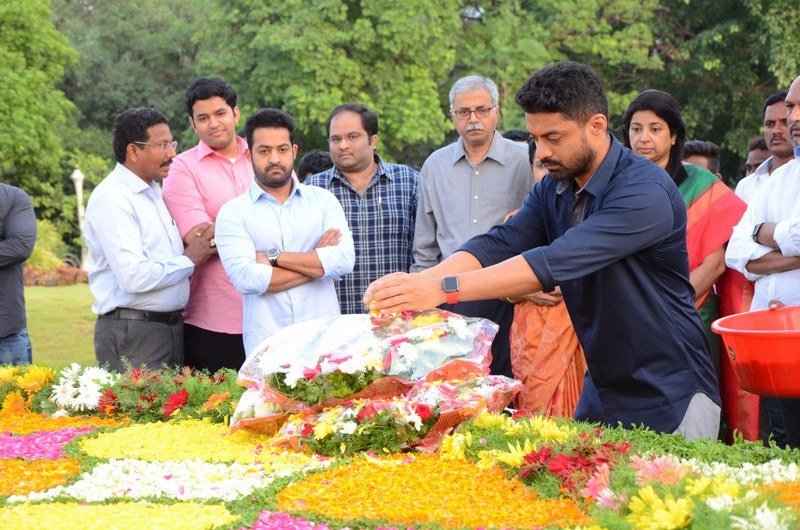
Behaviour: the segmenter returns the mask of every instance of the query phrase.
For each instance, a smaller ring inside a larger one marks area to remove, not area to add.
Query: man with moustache
[[[486,232],[495,225],[502,223],[508,213],[518,209],[520,198],[526,196],[534,183],[526,144],[506,139],[496,130],[499,112],[498,91],[494,81],[481,76],[473,75],[462,78],[455,82],[449,93],[451,118],[459,134],[457,141],[434,152],[425,162],[420,172],[420,188],[413,248],[413,273],[429,269],[448,257],[470,238]],[[487,318],[501,326],[492,344],[491,373],[513,377],[510,360],[509,332],[513,317],[513,305],[505,299],[460,302],[452,295],[444,308],[464,315]]]
[[[411,266],[414,229],[418,192],[418,172],[408,166],[384,162],[376,153],[378,142],[379,123],[377,114],[362,103],[345,103],[333,109],[326,124],[334,167],[310,178],[304,183],[325,188],[336,196],[343,208],[354,239],[356,260],[352,273],[343,277],[336,287],[342,314],[366,313],[367,309],[362,302],[363,293],[372,281],[386,274],[399,271],[407,272]]]
[[[85,238],[89,253],[89,287],[96,300],[91,309],[99,316],[95,328],[94,344],[98,363],[118,372],[125,372],[125,359],[132,365],[158,369],[164,364],[181,365],[184,360],[182,311],[189,297],[189,277],[213,252],[209,223],[202,223],[192,228],[185,245],[163,201],[161,190],[157,183],[167,176],[177,145],[173,138],[165,115],[152,108],[127,109],[116,117],[113,132],[113,149],[117,163],[115,168],[94,190],[87,205],[85,221]]]
[[[193,227],[202,223],[210,223],[209,231],[213,238],[215,218],[221,206],[231,199],[244,193],[253,182],[253,169],[245,154],[247,142],[234,133],[240,116],[236,93],[230,85],[220,78],[201,77],[193,82],[187,90],[185,100],[190,125],[199,137],[198,145],[180,154],[173,160],[168,177],[163,184],[164,200],[185,242],[192,236]],[[245,354],[242,336],[242,298],[229,281],[217,253],[197,269],[190,280],[190,296],[184,314],[185,364],[198,369],[206,369],[213,373],[224,367],[238,370],[244,361]]]
[[[754,197],[774,171],[792,160],[794,156],[792,143],[787,124],[785,99],[787,94],[787,90],[783,90],[769,96],[765,101],[764,108],[764,137],[771,157],[758,166],[752,174],[744,178],[737,184],[735,192],[741,199],[748,203]]]
[[[225,204],[217,214],[216,243],[224,267],[233,285],[243,296],[243,330],[245,350],[249,357],[261,341],[287,325],[316,318],[341,314],[333,282],[352,271],[355,259],[353,241],[343,210],[335,196],[322,188],[301,184],[292,176],[294,159],[299,148],[294,142],[294,121],[287,112],[265,107],[248,118],[245,125],[248,148],[246,155],[253,168],[255,179],[247,192]]]
[[[517,296],[560,288],[603,406],[596,416],[579,418],[627,427],[642,424],[660,432],[678,433],[690,438],[717,437],[720,415],[717,382],[699,312],[695,309],[685,242],[686,207],[673,181],[664,170],[626,149],[608,131],[608,101],[598,76],[589,66],[563,61],[536,71],[516,94],[516,102],[525,110],[527,127],[537,147],[535,152],[550,173],[528,193],[520,210],[506,222],[470,240],[440,264],[419,274],[392,274],[372,284],[365,295],[381,311],[434,308],[454,292],[462,301]]]
[[[790,85],[784,101],[789,132],[794,148],[794,159],[775,170],[760,190],[750,201],[747,209],[739,224],[735,227],[726,252],[726,262],[728,266],[740,271],[749,279],[755,281],[755,290],[750,310],[767,309],[775,299],[786,305],[800,305],[800,213],[797,207],[800,202],[800,75]],[[800,399],[778,399],[785,423],[787,442],[792,447],[800,447]]]

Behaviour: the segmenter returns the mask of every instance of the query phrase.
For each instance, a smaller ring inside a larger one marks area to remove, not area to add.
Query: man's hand
[[[548,293],[542,291],[524,296],[523,298],[531,302],[536,305],[548,307],[552,307],[563,301],[563,298],[560,287],[556,287],[552,292]]]
[[[387,275],[371,283],[364,294],[363,303],[371,310],[380,310],[384,312],[396,312],[405,310],[426,309],[432,309],[446,301],[446,296],[441,287],[441,278],[433,278],[416,273],[403,273],[399,272]]]
[[[341,231],[336,228],[330,228],[323,233],[315,247],[315,248],[321,248],[329,246],[334,246],[338,245],[341,239]]]
[[[207,261],[212,254],[216,253],[216,248],[212,241],[214,234],[214,223],[203,223],[189,230],[186,236],[185,241],[186,245],[184,251],[184,255],[190,259],[196,267]]]
[[[773,300],[775,299],[768,301],[768,308],[771,310],[775,310],[781,307],[785,307],[785,303],[784,305],[780,300]]]

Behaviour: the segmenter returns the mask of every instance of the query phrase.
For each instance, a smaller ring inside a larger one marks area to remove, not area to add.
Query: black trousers
[[[183,324],[185,359],[185,365],[198,369],[206,369],[212,374],[224,367],[239,370],[244,362],[245,356],[242,334],[230,334],[210,331],[188,324]]]
[[[462,302],[455,304],[443,304],[440,308],[466,316],[485,318],[497,324],[499,329],[492,344],[492,360],[490,369],[492,375],[502,375],[513,378],[510,356],[510,328],[513,320],[514,308],[513,304],[501,300],[493,299],[494,300]]]

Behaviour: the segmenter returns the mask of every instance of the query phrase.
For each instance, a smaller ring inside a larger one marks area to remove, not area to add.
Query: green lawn
[[[96,317],[91,311],[93,298],[86,283],[63,287],[25,287],[25,293],[28,327],[31,338],[34,364],[59,369],[74,362],[84,365],[96,365],[93,343],[93,334]]]

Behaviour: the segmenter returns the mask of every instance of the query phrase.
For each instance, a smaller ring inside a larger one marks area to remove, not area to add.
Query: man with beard
[[[747,209],[739,224],[735,227],[726,252],[726,265],[743,273],[747,279],[755,281],[755,290],[750,310],[767,309],[775,299],[786,305],[800,305],[800,217],[797,206],[800,202],[800,75],[792,83],[785,97],[786,116],[795,158],[781,167],[772,174],[760,190],[750,201]],[[793,447],[800,447],[800,399],[778,399],[779,405],[785,421],[785,430],[788,444]]]
[[[481,76],[473,75],[462,78],[455,82],[449,93],[451,117],[459,134],[457,141],[434,152],[425,162],[420,172],[419,196],[413,245],[413,259],[412,272],[419,272],[434,266],[447,258],[471,237],[484,233],[495,225],[502,223],[509,213],[519,208],[521,200],[527,195],[534,183],[526,144],[506,139],[496,130],[499,112],[498,91],[494,81]],[[492,345],[492,374],[511,376],[509,332],[513,317],[513,305],[505,299],[460,301],[452,294],[444,308],[464,315],[487,318],[501,326]]]
[[[685,205],[671,177],[658,166],[633,154],[608,133],[608,101],[597,74],[588,66],[562,61],[534,73],[517,93],[516,100],[526,113],[527,127],[537,145],[536,153],[550,173],[530,191],[520,211],[507,222],[471,240],[440,264],[419,274],[390,274],[371,285],[364,297],[378,309],[389,311],[430,308],[440,304],[453,292],[462,300],[515,297],[540,290],[549,292],[559,285],[600,397],[601,407],[596,416],[579,418],[627,427],[642,424],[660,432],[679,433],[689,438],[717,437],[720,411],[717,383],[700,317],[693,304],[685,237],[687,219]]]
[[[341,314],[333,282],[352,271],[355,259],[353,241],[342,208],[334,195],[322,188],[300,184],[292,175],[294,160],[299,147],[294,143],[294,121],[287,112],[265,107],[248,118],[245,125],[248,148],[246,155],[252,164],[255,180],[246,193],[225,204],[217,214],[216,243],[225,270],[233,285],[243,296],[243,332],[246,355],[251,355],[258,343],[283,327],[301,321]]]
[[[738,182],[735,193],[745,202],[749,202],[761,188],[774,171],[792,160],[794,156],[792,142],[787,123],[785,98],[788,90],[783,90],[769,96],[765,101],[764,108],[764,138],[771,156],[757,167],[753,172]]]
[[[118,372],[125,372],[125,359],[132,365],[158,369],[164,364],[181,365],[184,361],[182,311],[189,297],[189,277],[213,252],[208,222],[192,227],[185,245],[165,205],[157,182],[166,177],[177,148],[164,114],[152,108],[127,109],[116,117],[113,132],[113,148],[117,163],[115,168],[94,190],[87,205],[85,221],[85,238],[89,252],[89,287],[95,298],[92,310],[99,315],[95,328],[94,344],[98,363]]]

